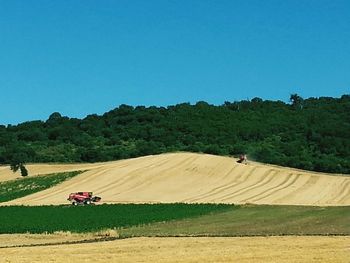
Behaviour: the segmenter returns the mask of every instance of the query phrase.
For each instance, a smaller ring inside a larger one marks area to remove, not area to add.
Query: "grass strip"
[[[23,233],[29,232],[30,233],[52,233],[56,231],[68,231],[80,233],[85,232],[94,232],[102,229],[115,228],[119,228],[144,225],[156,222],[162,222],[187,218],[199,217],[205,215],[234,209],[234,205],[214,204],[185,204],[179,203],[177,204],[119,204],[113,205],[79,206],[6,206],[0,207],[0,234]]]
[[[244,205],[242,206],[236,206],[232,209],[213,214],[205,215],[198,218],[190,218],[167,222],[160,222],[148,225],[126,228],[119,231],[120,237],[136,237],[140,236],[155,237],[184,236],[255,236],[286,235],[350,235],[350,207],[321,207],[299,206],[279,206],[257,205]]]
[[[4,202],[16,199],[31,194],[44,190],[58,184],[75,176],[83,172],[84,171],[74,171],[72,172],[56,173],[47,175],[43,175],[32,177],[24,178],[3,182],[0,183],[0,202]]]

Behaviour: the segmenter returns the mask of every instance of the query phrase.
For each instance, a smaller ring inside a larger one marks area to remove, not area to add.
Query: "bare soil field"
[[[10,248],[0,248],[0,263],[31,262],[123,262],[244,262],[323,262],[341,263],[349,262],[350,254],[350,237],[306,237],[286,236],[284,237],[239,237],[217,238],[213,237],[191,238],[135,238],[103,242],[62,245]]]
[[[69,193],[80,191],[91,191],[100,196],[105,203],[172,203],[176,202],[197,203],[230,203],[241,204],[245,203],[260,204],[328,206],[350,205],[350,176],[331,175],[262,164],[251,162],[246,165],[236,163],[235,159],[204,154],[184,153],[172,153],[105,163],[86,165],[71,165],[56,166],[44,165],[45,169],[39,165],[27,168],[45,173],[56,171],[68,171],[65,169],[90,169],[90,170],[52,188],[2,204],[9,205],[50,205],[67,204],[66,199]]]

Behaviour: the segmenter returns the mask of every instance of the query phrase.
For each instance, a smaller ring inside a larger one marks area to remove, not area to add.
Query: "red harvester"
[[[73,206],[74,205],[88,205],[96,203],[94,202],[99,202],[101,199],[101,197],[95,196],[94,197],[92,192],[78,192],[76,193],[71,193],[68,198],[67,200],[71,202]]]

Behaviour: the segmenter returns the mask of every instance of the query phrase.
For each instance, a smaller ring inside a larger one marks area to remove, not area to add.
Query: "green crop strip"
[[[279,206],[257,205],[241,205],[219,213],[204,215],[198,218],[191,218],[174,221],[154,223],[140,227],[132,227],[123,229],[119,231],[120,236],[124,237],[147,236],[162,236],[166,237],[171,236],[258,236],[281,235],[350,235],[350,206],[338,207],[322,207],[300,206]]]
[[[8,181],[0,183],[0,202],[4,202],[19,198],[30,194],[44,190],[58,184],[75,176],[83,172],[84,171],[74,171],[72,172],[68,172],[45,175],[19,179],[15,180]]]
[[[222,212],[230,209],[234,209],[234,205],[214,204],[185,204],[179,203],[177,204],[127,204],[107,205],[85,206],[38,206],[34,207],[24,206],[8,206],[0,207],[0,234],[11,233],[38,233],[60,231],[83,232],[91,232],[109,228],[118,228],[143,225],[156,222],[163,222],[171,220],[178,220],[186,218],[191,218],[218,212]]]

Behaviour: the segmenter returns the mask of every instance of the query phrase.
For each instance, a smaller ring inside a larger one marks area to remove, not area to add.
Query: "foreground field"
[[[127,227],[132,226],[143,225],[155,222],[162,222],[186,218],[197,217],[208,214],[236,208],[230,205],[218,204],[145,204],[141,205],[129,204],[120,204],[118,205],[84,206],[50,206],[28,207],[16,206],[0,207],[0,234],[23,233],[39,233],[60,231],[87,232],[97,231],[102,229]]]
[[[78,207],[66,206],[15,207],[17,206],[0,207],[0,233],[16,233],[20,232],[25,234],[0,234],[0,263],[41,262],[94,262],[215,262],[317,262],[348,263],[350,256],[350,207],[275,206],[247,205],[243,206],[204,204],[121,204],[117,205],[85,206]],[[42,233],[46,231],[54,234],[29,234],[25,232]],[[70,233],[72,231],[85,233]]]
[[[244,262],[323,262],[342,263],[349,262],[350,254],[349,245],[350,241],[349,237],[287,237],[258,237],[210,238],[206,237],[200,238],[136,238],[103,242],[78,244],[14,248],[6,248],[0,249],[0,263],[17,262],[106,262]]]
[[[173,203],[177,202],[196,203],[219,203],[238,204],[242,203],[265,204],[298,205],[331,206],[350,205],[350,177],[322,174],[255,163],[239,164],[232,158],[202,154],[184,153],[174,153],[154,156],[150,156],[102,164],[91,165],[90,168],[85,165],[74,167],[80,169],[90,169],[90,170],[59,185],[32,195],[28,196],[6,203],[10,205],[18,204],[33,205],[64,204],[69,193],[79,191],[91,191],[102,197],[103,202],[110,203]]]
[[[131,204],[123,205],[81,206],[83,207],[64,206],[18,207],[14,206],[0,207],[0,233],[16,233],[21,232],[25,234],[0,234],[0,263],[39,262],[183,262],[317,262],[347,263],[350,256],[350,207],[273,206],[249,205],[243,206],[199,204]],[[47,231],[54,234],[29,234],[25,232],[41,233]],[[71,233],[71,231],[83,232],[85,233]]]
[[[326,208],[314,207],[282,206],[262,206],[249,206],[235,207],[226,211],[218,212],[191,218],[191,217],[179,220],[173,220],[165,222],[158,222],[150,224],[125,228],[118,230],[121,237],[145,237],[194,236],[266,236],[289,235],[345,235],[350,236],[350,207],[324,207]]]
[[[15,233],[39,233],[60,231],[81,232],[87,232],[100,231],[106,229],[116,229],[121,237],[148,236],[251,236],[260,235],[264,236],[277,235],[350,235],[350,207],[314,207],[306,206],[302,207],[294,206],[242,206],[206,204],[120,204],[118,205],[86,206],[77,207],[65,206],[15,207],[17,206],[0,207],[0,233],[6,234]]]
[[[0,249],[10,247],[36,246],[39,245],[61,244],[74,243],[80,243],[88,241],[95,241],[105,237],[109,233],[105,231],[100,232],[79,234],[78,233],[62,232],[57,232],[49,234],[28,234],[30,233],[22,234],[0,234]]]

